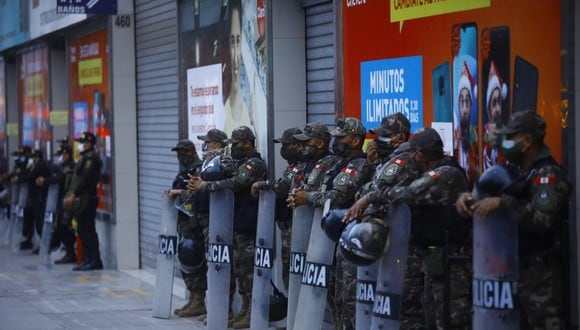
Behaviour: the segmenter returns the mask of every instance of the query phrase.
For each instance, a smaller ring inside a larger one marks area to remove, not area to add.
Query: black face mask
[[[178,154],[177,156],[179,164],[184,167],[190,166],[194,159],[194,156],[192,156],[184,154]]]
[[[317,154],[318,150],[315,146],[307,145],[306,144],[302,147],[301,152],[301,159],[305,161],[311,161],[316,159]]]
[[[291,163],[295,163],[295,162],[299,161],[300,155],[296,149],[289,146],[282,146],[280,152],[281,157],[285,159],[287,161]]]
[[[349,154],[351,150],[351,146],[349,144],[345,143],[338,139],[335,139],[332,147],[334,154],[341,157],[345,157]]]
[[[232,146],[231,149],[231,157],[234,159],[241,159],[245,156],[246,152],[243,146]]]
[[[376,147],[377,153],[378,154],[380,158],[384,158],[388,156],[393,153],[396,149],[396,147],[390,143],[385,142],[376,140],[378,141],[374,142],[376,143]]]

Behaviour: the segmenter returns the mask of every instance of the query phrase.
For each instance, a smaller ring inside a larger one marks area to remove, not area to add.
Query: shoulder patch
[[[315,167],[315,169],[320,169],[324,168],[324,165],[322,164],[316,164]]]
[[[358,173],[353,169],[348,168],[344,168],[343,167],[342,172],[352,175],[350,176],[354,176]]]
[[[534,184],[538,185],[543,184],[553,184],[557,181],[556,180],[553,176],[541,176],[543,177],[538,177],[534,178]]]
[[[431,178],[435,179],[439,177],[439,174],[432,170],[428,172],[428,174]]]
[[[401,166],[395,163],[393,164],[391,164],[386,167],[385,171],[387,175],[393,175],[397,173],[399,168]]]
[[[245,163],[247,164],[244,164],[244,167],[250,171],[253,171],[254,169],[254,167],[249,164]]]
[[[401,159],[396,158],[392,160],[394,163],[400,166],[405,166],[406,162],[405,161]]]

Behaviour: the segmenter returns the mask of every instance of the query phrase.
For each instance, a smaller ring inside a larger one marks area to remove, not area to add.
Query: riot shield
[[[515,305],[519,273],[518,268],[518,231],[515,212],[510,209],[501,208],[492,212],[483,218],[475,217],[473,224],[473,274],[472,290],[473,298],[473,329],[490,329],[499,330],[519,328],[519,314]]]
[[[17,208],[15,221],[13,225],[11,247],[11,251],[14,253],[18,253],[20,250],[20,244],[22,241],[23,236],[22,235],[23,225],[24,209],[26,205],[28,192],[28,183],[20,183],[19,186],[19,190]]]
[[[255,258],[252,295],[251,316],[250,329],[268,329],[269,315],[269,300],[271,292],[272,267],[273,263],[274,233],[274,224],[275,198],[276,200],[275,191],[263,189],[260,190],[256,237],[255,244]]]
[[[329,239],[321,227],[321,220],[324,214],[327,213],[330,207],[330,200],[328,200],[323,208],[316,208],[314,213],[307,254],[302,277],[300,290],[293,329],[320,329],[322,325],[323,317],[327,299],[327,293],[334,255],[336,243]]]
[[[46,201],[45,208],[44,223],[42,228],[41,239],[39,249],[39,255],[40,263],[44,265],[51,265],[50,258],[50,245],[53,232],[54,228],[54,221],[56,218],[58,194],[59,194],[59,184],[53,184],[49,186]]]
[[[373,312],[370,329],[376,330],[381,329],[399,329],[402,304],[402,298],[409,240],[411,227],[411,215],[409,207],[403,203],[397,203],[390,206],[387,218],[390,232],[389,236],[390,244],[388,251],[380,260],[373,307]]]
[[[233,228],[234,194],[229,190],[211,192],[210,197],[210,217],[209,226],[208,253],[207,257],[208,265],[207,282],[208,286],[207,303],[207,329],[226,329],[228,322],[228,316],[230,301],[230,288],[233,252],[232,248],[233,238]]]
[[[174,203],[164,191],[161,195],[161,226],[158,238],[158,253],[156,263],[156,280],[153,301],[153,317],[160,318],[169,318],[171,314],[172,291],[173,287],[174,271],[175,259],[177,251],[177,210],[174,206]]]
[[[11,191],[10,192],[10,196],[11,200],[10,205],[10,212],[8,216],[8,225],[4,237],[2,237],[4,246],[11,246],[11,242],[13,234],[14,226],[16,219],[17,208],[19,195],[19,190],[20,186],[16,184],[12,184],[10,187]]]
[[[0,245],[1,247],[4,243],[4,238],[9,228],[10,221],[9,220],[9,216],[7,212],[7,208],[0,208]]]
[[[365,330],[369,329],[371,325],[372,313],[374,301],[374,293],[376,290],[376,284],[379,266],[379,260],[371,265],[366,267],[357,267],[357,274],[356,297],[356,317],[355,325],[357,330]]]
[[[302,205],[293,210],[292,227],[290,252],[289,271],[288,301],[287,322],[287,329],[292,330],[294,326],[295,315],[297,306],[300,289],[300,284],[303,272],[312,224],[314,212],[314,208],[309,205]]]

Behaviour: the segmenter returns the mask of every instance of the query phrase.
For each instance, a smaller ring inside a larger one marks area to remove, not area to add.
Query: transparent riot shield
[[[23,236],[22,235],[23,225],[24,209],[26,205],[28,193],[28,183],[20,183],[19,186],[19,191],[17,207],[16,216],[15,221],[13,225],[11,246],[11,250],[14,254],[20,252],[20,245],[22,241]]]
[[[275,191],[263,189],[260,192],[257,225],[257,230],[255,244],[255,257],[253,281],[250,329],[260,330],[269,328],[269,303],[271,292],[272,267],[274,256],[274,219],[276,199]]]
[[[303,273],[293,329],[321,329],[327,298],[327,294],[334,255],[336,243],[329,239],[321,227],[321,220],[324,214],[327,213],[330,207],[330,200],[328,200],[324,206],[324,210],[321,208],[316,208],[314,214],[306,259]]]
[[[7,212],[7,207],[4,207],[0,208],[0,247],[3,243],[2,241],[8,229],[9,221],[8,213]],[[7,188],[0,192],[0,200],[7,199],[9,196],[9,189]]]
[[[357,274],[356,297],[356,318],[355,325],[357,330],[365,330],[369,329],[371,325],[372,313],[374,301],[374,293],[376,290],[376,283],[380,262],[378,261],[367,267],[357,267]]]
[[[370,329],[376,330],[383,329],[399,329],[402,304],[402,297],[404,285],[404,279],[406,268],[408,245],[410,237],[411,225],[411,215],[409,207],[403,203],[397,203],[390,206],[387,218],[390,232],[389,236],[390,242],[389,248],[385,256],[380,260],[373,306],[373,312]]]
[[[482,218],[475,217],[473,224],[473,281],[472,285],[473,291],[473,330],[486,329],[503,330],[519,328],[519,314],[515,305],[519,273],[518,252],[518,230],[515,212],[510,209],[499,208]]]
[[[306,257],[306,253],[308,246],[314,213],[314,208],[309,205],[303,205],[296,208],[293,213],[290,253],[289,268],[288,304],[287,319],[287,329],[291,330],[294,329],[294,323],[299,294],[301,285],[301,281]]]
[[[167,194],[168,193],[162,192],[161,197],[161,226],[158,238],[158,253],[156,263],[156,280],[153,301],[153,317],[160,318],[170,318],[171,312],[172,293],[173,285],[175,260],[177,249],[177,210]]]
[[[39,249],[39,255],[40,263],[44,265],[51,265],[50,258],[50,247],[51,239],[53,234],[57,211],[57,203],[59,191],[59,184],[53,184],[49,186],[46,201],[45,208],[44,223],[42,229],[40,244]]]
[[[8,221],[8,225],[5,234],[2,238],[3,242],[3,246],[11,247],[11,242],[13,234],[14,226],[16,219],[17,208],[19,195],[19,190],[20,186],[16,184],[10,185],[10,200],[11,198],[10,207],[10,211],[8,217],[9,217]]]
[[[210,212],[208,250],[207,261],[208,259],[208,266],[207,281],[208,285],[207,304],[207,329],[226,329],[228,322],[228,316],[230,301],[230,288],[233,252],[232,248],[233,238],[233,228],[234,194],[229,190],[210,192]]]

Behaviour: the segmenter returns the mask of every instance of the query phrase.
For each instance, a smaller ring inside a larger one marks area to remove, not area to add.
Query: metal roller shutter
[[[335,24],[333,8],[333,1],[319,3],[305,8],[306,18],[306,48],[307,90],[307,100],[308,122],[318,122],[332,126],[334,125],[335,111],[335,88],[336,66],[335,54],[336,50],[335,43]]]
[[[178,67],[178,23],[177,2],[173,0],[135,0],[136,56],[137,100],[139,195],[139,219],[140,261],[142,267],[155,267],[157,251],[157,243],[160,226],[160,191],[170,186],[177,170],[177,161],[170,150],[178,139],[179,80]]]

